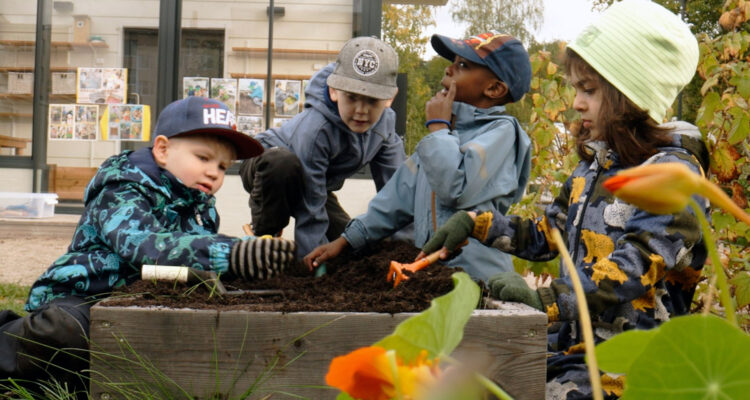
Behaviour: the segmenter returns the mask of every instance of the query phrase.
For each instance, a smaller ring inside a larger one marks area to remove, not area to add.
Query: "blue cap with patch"
[[[188,97],[171,103],[162,110],[158,118],[154,131],[154,137],[161,135],[169,138],[177,136],[184,136],[194,134],[209,134],[218,136],[232,143],[237,153],[237,159],[244,159],[253,157],[263,153],[263,147],[259,142],[248,135],[236,130],[235,116],[225,103],[218,100],[195,96]]]
[[[431,45],[439,55],[453,62],[457,55],[474,63],[488,67],[492,72],[508,86],[512,101],[518,101],[530,89],[531,73],[531,66],[528,54],[520,41],[509,35],[492,32],[487,32],[464,40],[452,39],[445,36],[434,34],[431,39]]]

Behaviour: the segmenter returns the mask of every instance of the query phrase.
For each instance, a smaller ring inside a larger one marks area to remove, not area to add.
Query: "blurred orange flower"
[[[690,170],[686,165],[679,163],[662,163],[660,164],[648,164],[620,171],[617,175],[606,180],[602,185],[608,190],[621,199],[642,209],[657,214],[668,214],[680,212],[687,207],[691,195],[699,191],[701,177]]]
[[[621,199],[651,213],[662,214],[668,214],[680,212],[686,207],[692,195],[696,194],[706,197],[711,203],[724,209],[743,222],[750,224],[750,216],[734,203],[725,192],[704,177],[693,172],[684,164],[674,162],[643,165],[621,171],[616,175],[606,180],[602,185],[608,190]]]
[[[346,355],[333,358],[326,377],[326,383],[345,392],[354,399],[365,400],[386,400],[395,398],[407,400],[418,400],[426,393],[428,388],[436,383],[439,377],[440,371],[437,367],[438,360],[427,360],[427,351],[423,351],[413,363],[406,365],[396,357],[395,351],[373,346],[357,349]]]

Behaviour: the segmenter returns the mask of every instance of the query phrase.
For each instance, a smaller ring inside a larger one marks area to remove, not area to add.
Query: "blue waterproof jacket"
[[[486,209],[505,213],[511,204],[520,200],[529,178],[531,157],[530,140],[515,118],[506,114],[503,106],[482,109],[460,102],[453,102],[453,113],[455,117],[454,130],[442,129],[427,135],[418,144],[415,152],[370,203],[367,212],[349,222],[343,235],[353,248],[359,248],[370,242],[384,238],[413,222],[415,246],[420,247],[458,210]],[[446,263],[452,266],[460,266],[475,279],[485,280],[496,273],[513,269],[511,256],[471,239],[459,255]]]
[[[84,197],[85,209],[77,226],[67,252],[52,264],[37,280],[32,287],[25,307],[27,311],[32,311],[56,298],[72,296],[104,298],[115,288],[132,283],[140,278],[142,264],[180,265],[226,273],[229,265],[229,257],[232,245],[241,239],[217,234],[220,221],[214,206],[215,198],[200,191],[186,187],[174,175],[156,165],[149,147],[133,152],[127,151],[106,160],[88,185]]]
[[[295,238],[299,254],[305,255],[318,246],[328,242],[325,235],[328,225],[328,218],[325,207],[328,192],[340,190],[345,180],[369,163],[377,191],[383,187],[406,158],[403,143],[395,130],[395,112],[389,108],[385,109],[379,121],[364,133],[353,133],[340,118],[336,104],[329,98],[326,80],[333,71],[335,64],[330,64],[313,76],[305,93],[305,110],[278,128],[272,128],[255,136],[265,148],[280,147],[288,149],[298,156],[303,168],[306,182],[301,208],[295,212]]]

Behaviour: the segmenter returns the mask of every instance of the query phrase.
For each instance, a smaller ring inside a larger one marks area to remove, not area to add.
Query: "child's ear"
[[[484,95],[493,100],[498,101],[503,99],[508,93],[508,87],[506,83],[500,80],[495,80],[492,84],[487,87],[484,92]]]
[[[152,154],[156,162],[160,167],[164,167],[166,164],[169,139],[162,135],[158,135],[154,140],[154,144],[152,148]]]
[[[387,100],[386,101],[386,108],[391,106],[391,105],[395,98],[398,92],[398,90],[397,90],[393,97]]]
[[[333,102],[337,102],[338,100],[338,92],[337,90],[330,87],[328,87],[329,95],[329,96]]]

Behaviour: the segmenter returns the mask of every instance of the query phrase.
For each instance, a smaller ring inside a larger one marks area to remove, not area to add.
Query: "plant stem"
[[[487,389],[491,393],[496,397],[501,400],[513,400],[513,398],[493,382],[481,374],[475,373],[475,379]]]
[[[563,259],[563,264],[571,278],[573,285],[578,305],[579,316],[584,338],[584,343],[587,360],[586,362],[588,369],[592,390],[592,395],[595,400],[603,400],[601,382],[601,378],[595,353],[595,346],[590,316],[582,285],[572,260],[558,229],[553,228],[551,232],[560,254]]]
[[[702,208],[692,198],[689,203],[700,222],[703,235],[704,242],[710,258],[714,273],[716,276],[716,283],[718,287],[720,301],[725,310],[726,318],[731,324],[737,327],[738,325],[735,313],[735,309],[730,294],[726,276],[722,265],[720,261],[713,236],[712,230]]]

